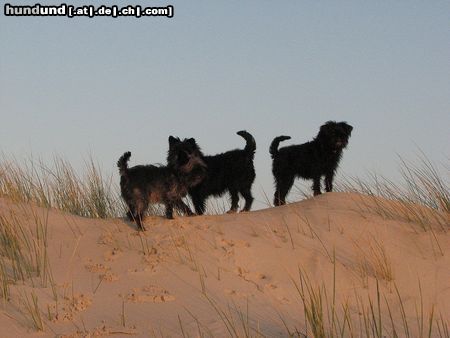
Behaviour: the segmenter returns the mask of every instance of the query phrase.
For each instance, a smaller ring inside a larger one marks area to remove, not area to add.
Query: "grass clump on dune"
[[[29,280],[34,287],[35,283],[35,278],[38,277],[42,287],[47,287],[48,281],[52,282],[52,279],[47,250],[48,246],[47,215],[40,217],[31,211],[32,226],[27,226],[13,212],[7,217],[0,215],[0,275],[2,286],[2,290],[1,295],[8,296],[8,284],[20,281],[24,282]]]
[[[414,163],[407,161],[400,157],[400,173],[403,181],[399,184],[387,178],[376,174],[370,174],[368,181],[353,177],[347,177],[337,185],[337,191],[350,192],[355,192],[374,197],[371,205],[363,205],[366,209],[370,209],[386,219],[402,220],[419,224],[422,231],[435,230],[447,231],[449,223],[450,203],[450,190],[449,177],[445,177],[427,157],[422,152]],[[375,197],[380,197],[389,200],[385,202]],[[444,168],[444,172],[450,173],[449,168]],[[421,208],[417,205],[426,207]],[[393,201],[398,203],[389,203]]]
[[[376,279],[376,289],[373,295],[368,294],[367,299],[355,293],[355,299],[351,303],[349,299],[343,303],[337,303],[336,298],[337,291],[335,281],[331,291],[323,284],[317,284],[310,280],[306,272],[299,269],[299,280],[291,279],[302,301],[305,320],[304,328],[289,329],[286,325],[285,327],[289,336],[294,337],[330,337],[374,337],[378,338],[389,337],[450,337],[448,329],[448,319],[432,304],[427,312],[424,305],[424,300],[419,281],[419,299],[414,304],[416,311],[416,318],[408,318],[406,314],[404,300],[399,289],[395,286],[397,301],[389,300],[380,289],[378,279]],[[399,309],[401,319],[394,315],[393,308]],[[336,280],[336,273],[334,269],[333,279]]]
[[[84,176],[79,176],[70,163],[60,157],[55,157],[50,165],[43,163],[43,161],[30,158],[23,162],[13,159],[4,158],[0,162],[0,195],[18,202],[32,202],[39,206],[49,208],[56,208],[79,216],[95,218],[104,218],[122,216],[125,212],[117,186],[113,184],[112,177],[104,177],[97,163],[91,158],[86,163],[86,170]]]

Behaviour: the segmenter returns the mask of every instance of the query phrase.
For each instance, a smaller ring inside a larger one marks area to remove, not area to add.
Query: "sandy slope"
[[[31,291],[30,284],[11,286],[12,300],[2,304],[0,318],[0,337],[17,337],[32,335],[42,337],[59,335],[80,336],[113,334],[117,336],[179,336],[184,332],[190,336],[197,336],[199,331],[216,336],[227,336],[234,326],[238,336],[244,336],[246,328],[250,326],[250,335],[285,336],[290,332],[312,333],[306,325],[303,304],[294,283],[300,283],[299,271],[308,276],[312,286],[326,291],[330,307],[333,293],[333,275],[335,270],[336,307],[342,322],[342,304],[347,304],[355,336],[360,334],[359,324],[369,306],[368,297],[376,304],[376,276],[379,281],[384,330],[388,330],[390,323],[386,306],[387,301],[400,335],[403,329],[399,302],[395,287],[399,290],[413,337],[419,333],[416,310],[420,311],[420,284],[425,322],[434,304],[434,314],[441,314],[444,320],[450,321],[450,234],[441,230],[423,232],[419,225],[399,219],[383,219],[372,210],[366,210],[362,204],[374,205],[372,199],[355,194],[329,193],[319,197],[281,207],[240,214],[185,218],[179,217],[171,221],[156,217],[146,219],[147,232],[137,232],[133,225],[121,219],[95,220],[77,217],[52,210],[48,215],[50,264],[57,287],[58,303],[54,301],[51,288],[34,287],[45,324],[45,333],[35,333],[20,303],[20,295]],[[33,225],[31,211],[45,218],[46,210],[26,205],[18,205],[0,198],[0,213],[8,218],[13,214],[25,224]],[[391,272],[382,271],[382,266],[391,268]]]

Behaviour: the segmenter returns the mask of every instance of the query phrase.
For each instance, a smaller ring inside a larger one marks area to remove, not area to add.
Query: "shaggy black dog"
[[[245,198],[245,205],[242,211],[250,211],[253,200],[251,189],[255,176],[255,171],[253,163],[254,155],[256,148],[256,143],[252,135],[245,131],[239,131],[237,134],[246,139],[246,145],[243,150],[239,149],[233,150],[212,156],[204,156],[203,159],[207,166],[207,176],[201,183],[193,187],[189,188],[189,194],[192,199],[196,213],[200,215],[204,213],[206,199],[210,196],[214,196],[218,197],[222,195],[227,191],[231,194],[231,207],[229,212],[236,212],[238,208],[239,197],[239,193]]]
[[[200,149],[193,138],[181,140],[170,135],[169,140],[168,162],[166,166],[140,165],[130,168],[129,169],[127,163],[131,156],[131,152],[126,152],[119,160],[117,164],[119,168],[120,176],[120,184],[122,197],[126,203],[129,209],[128,216],[130,220],[134,220],[141,230],[145,230],[143,223],[144,215],[149,203],[163,203],[166,209],[165,214],[167,218],[173,219],[173,208],[175,207],[187,215],[193,215],[192,211],[181,199],[187,195],[188,188],[196,185],[204,179],[206,172],[206,166],[202,158],[202,154]]]
[[[290,136],[280,136],[275,138],[272,143],[269,150],[273,160],[272,172],[274,176],[276,188],[274,199],[275,206],[286,204],[285,198],[291,188],[296,177],[301,177],[305,179],[312,179],[314,195],[321,194],[321,189],[320,184],[322,176],[325,176],[325,188],[327,192],[332,191],[333,185],[333,178],[341,158],[343,149],[347,146],[353,127],[344,122],[339,122],[329,121],[322,125],[318,134],[312,141],[299,145],[292,145],[278,149],[278,145],[282,141],[290,139]]]

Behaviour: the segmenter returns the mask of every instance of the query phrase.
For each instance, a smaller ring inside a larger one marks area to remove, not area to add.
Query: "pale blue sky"
[[[273,137],[282,134],[291,135],[293,143],[302,143],[312,138],[326,120],[345,120],[354,126],[354,132],[342,162],[341,171],[351,175],[362,175],[371,169],[391,177],[396,175],[396,152],[410,159],[419,147],[435,162],[447,162],[450,155],[450,38],[450,1],[216,1],[144,1],[131,4],[174,6],[175,16],[171,18],[17,18],[0,16],[0,150],[20,158],[31,153],[48,159],[54,154],[62,155],[80,169],[87,154],[92,153],[107,172],[116,172],[115,163],[124,150],[132,151],[132,164],[164,162],[168,136],[195,137],[206,153],[211,154],[242,146],[245,142],[234,132],[246,128],[257,140],[255,196],[262,201],[261,188],[273,195],[268,147]],[[129,4],[124,1],[90,2],[71,1],[67,4]],[[40,4],[60,4],[43,0]]]

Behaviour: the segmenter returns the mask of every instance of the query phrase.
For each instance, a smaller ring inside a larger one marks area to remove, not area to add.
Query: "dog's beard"
[[[341,151],[347,146],[348,142],[347,140],[339,139],[334,144],[334,148],[333,150],[336,154],[336,152]]]

